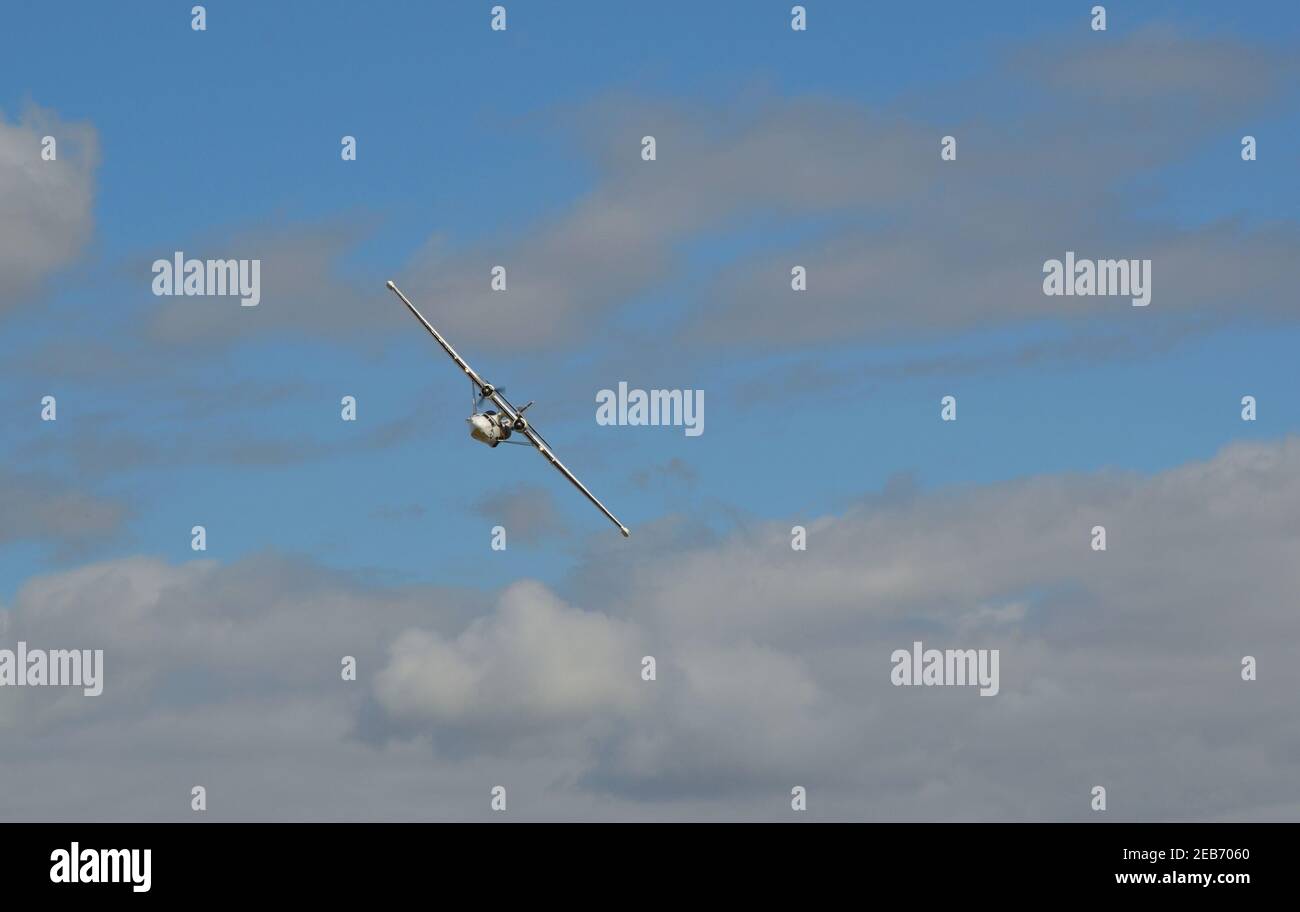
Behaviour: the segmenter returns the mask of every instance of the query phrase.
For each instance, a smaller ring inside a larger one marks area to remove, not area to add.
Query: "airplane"
[[[549,444],[524,416],[524,412],[535,403],[531,401],[519,409],[515,407],[503,396],[503,390],[484,381],[420,312],[390,279],[386,284],[420,322],[470,380],[473,403],[472,413],[466,420],[470,426],[470,437],[493,448],[503,443],[534,447],[609,519],[617,526],[625,539],[631,532],[579,480],[555,455]],[[481,404],[491,401],[499,410],[480,411]],[[508,439],[516,433],[524,437],[526,442]]]

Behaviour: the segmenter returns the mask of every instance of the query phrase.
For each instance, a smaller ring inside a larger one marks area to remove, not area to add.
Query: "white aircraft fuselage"
[[[465,419],[470,424],[470,434],[472,438],[494,448],[501,441],[509,438],[511,431],[509,419],[492,411],[485,413],[477,413]]]

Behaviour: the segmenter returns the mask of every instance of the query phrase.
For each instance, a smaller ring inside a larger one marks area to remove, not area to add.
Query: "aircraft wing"
[[[453,360],[467,375],[480,390],[484,389],[486,385],[479,376],[420,312],[415,307],[397,286],[390,279],[386,284],[389,289],[393,291]]]
[[[555,455],[542,437],[533,429],[531,425],[527,425],[522,433],[553,466],[560,472],[600,510],[608,518],[617,526],[624,537],[629,537],[629,531],[579,480]]]
[[[476,372],[458,354],[446,340],[416,308],[390,279],[386,286],[393,291],[453,360],[465,373],[481,392],[487,393],[486,398],[491,401],[510,419],[516,420],[521,417],[520,413],[500,392],[486,384]],[[536,449],[592,503],[617,526],[624,537],[629,537],[629,531],[579,480],[555,455],[545,440],[526,422],[522,433]]]

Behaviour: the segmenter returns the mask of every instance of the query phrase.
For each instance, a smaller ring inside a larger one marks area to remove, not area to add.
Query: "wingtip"
[[[396,290],[396,287],[393,281],[391,279],[386,282],[386,287],[392,290]]]
[[[630,533],[629,529],[625,526],[620,526],[620,530],[622,535],[626,538],[630,537]]]

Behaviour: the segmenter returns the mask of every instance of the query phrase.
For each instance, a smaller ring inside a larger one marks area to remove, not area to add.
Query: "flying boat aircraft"
[[[483,380],[419,311],[390,279],[386,284],[420,322],[470,380],[473,403],[472,413],[466,420],[470,426],[470,437],[493,448],[503,443],[534,447],[617,527],[625,538],[630,532],[579,480],[555,455],[549,444],[524,416],[524,412],[533,405],[532,401],[519,408],[514,407],[505,397],[502,390]],[[497,408],[479,411],[484,402],[491,402]],[[516,434],[524,439],[520,440],[509,439]]]

